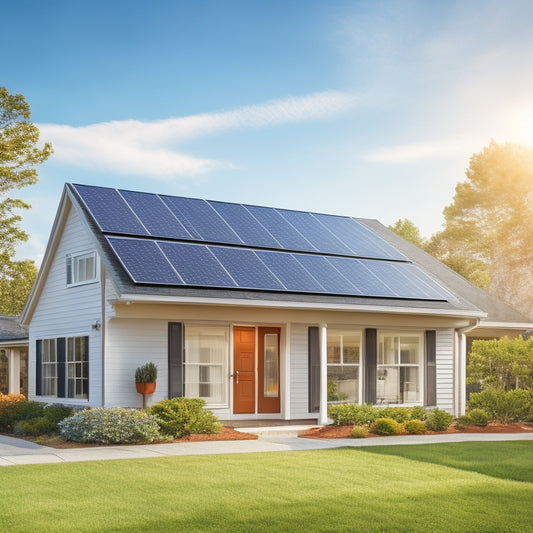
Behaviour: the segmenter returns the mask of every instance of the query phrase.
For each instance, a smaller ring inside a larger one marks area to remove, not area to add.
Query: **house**
[[[317,419],[326,422],[328,402],[366,402],[378,405],[436,406],[457,415],[465,411],[466,336],[482,330],[483,334],[519,333],[533,326],[530,320],[489,297],[430,256],[395,235],[376,221],[272,208],[209,201],[74,184],[66,184],[39,275],[22,315],[22,324],[29,330],[29,398],[85,406],[142,406],[142,400],[134,385],[134,369],[151,360],[159,367],[157,386],[151,402],[174,396],[201,397],[221,419]]]
[[[19,317],[0,316],[0,393],[5,394],[14,393],[28,395],[28,331],[19,325]]]

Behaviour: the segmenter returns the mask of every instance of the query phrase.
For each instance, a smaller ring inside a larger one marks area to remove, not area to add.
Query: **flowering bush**
[[[82,411],[61,421],[58,425],[61,435],[67,440],[85,443],[117,444],[128,443],[151,442],[162,438],[159,431],[156,417],[145,412],[132,409],[120,408],[96,408]]]
[[[6,407],[18,402],[24,401],[27,398],[22,394],[16,394],[12,393],[7,395],[0,393],[0,415]]]

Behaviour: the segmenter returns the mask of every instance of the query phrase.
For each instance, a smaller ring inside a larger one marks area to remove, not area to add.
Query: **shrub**
[[[354,438],[364,438],[368,435],[369,431],[368,426],[357,425],[355,426],[354,426],[351,432],[351,437]]]
[[[415,420],[425,421],[427,418],[427,411],[425,407],[421,406],[419,406],[409,407],[410,419]]]
[[[443,410],[438,409],[434,409],[429,411],[427,416],[426,425],[429,430],[434,431],[444,431],[449,427],[453,420],[453,416],[447,412]]]
[[[489,416],[484,410],[480,409],[472,409],[467,415],[472,425],[477,426],[486,426],[489,421]]]
[[[362,425],[372,423],[378,416],[379,410],[368,404],[339,404],[328,406],[328,415],[333,421],[334,425],[342,426],[347,425]]]
[[[405,422],[403,426],[406,432],[410,434],[421,434],[426,433],[427,429],[426,424],[422,421],[417,419],[413,419]]]
[[[161,438],[156,417],[144,411],[122,408],[96,408],[82,411],[62,420],[58,425],[62,436],[67,440],[85,443],[118,444],[127,443],[152,442]]]
[[[0,393],[0,415],[5,408],[13,404],[27,400],[23,394],[16,394],[12,393],[8,394],[4,394]]]
[[[379,418],[373,422],[370,427],[370,431],[375,434],[380,435],[395,435],[401,433],[401,425],[395,420],[391,418]]]
[[[411,419],[411,409],[404,407],[384,407],[382,408],[378,408],[378,416],[381,418],[391,418],[396,421],[400,423],[406,422],[407,420]]]
[[[203,409],[205,402],[203,399],[195,398],[174,398],[161,401],[153,405],[148,409],[149,413],[156,416],[161,433],[176,438],[195,433],[217,433],[221,430],[222,426],[217,420],[216,416],[210,411]]]
[[[135,372],[135,383],[152,383],[156,381],[157,377],[157,366],[152,362],[150,362],[137,368]]]
[[[23,421],[44,416],[44,405],[41,403],[33,401],[24,400],[22,401],[17,401],[5,407],[0,414],[0,430],[7,431],[12,431],[16,422],[19,421]]]
[[[58,423],[65,418],[72,416],[74,410],[70,407],[59,404],[52,404],[48,405],[44,408],[44,415],[49,421],[57,426]]]
[[[478,393],[472,393],[468,402],[468,406],[469,410],[482,409],[488,414],[490,420],[497,420],[503,423],[527,421],[533,420],[533,391],[517,389],[508,391],[488,389]]]
[[[44,407],[43,416],[15,421],[13,428],[13,432],[17,434],[28,435],[39,435],[55,433],[58,431],[58,423],[65,418],[71,416],[73,413],[73,409],[69,407],[58,404],[53,404]]]

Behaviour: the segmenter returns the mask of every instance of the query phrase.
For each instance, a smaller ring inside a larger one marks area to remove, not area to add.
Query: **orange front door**
[[[255,328],[236,326],[234,329],[234,360],[233,391],[234,413],[255,413]]]
[[[258,413],[280,413],[280,328],[264,327],[258,328]]]

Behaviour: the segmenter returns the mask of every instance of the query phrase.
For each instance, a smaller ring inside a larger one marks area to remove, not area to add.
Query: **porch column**
[[[9,348],[7,349],[8,361],[8,393],[20,394],[20,349]]]
[[[327,424],[328,420],[327,411],[327,324],[321,324],[320,327],[320,406],[318,424]]]

